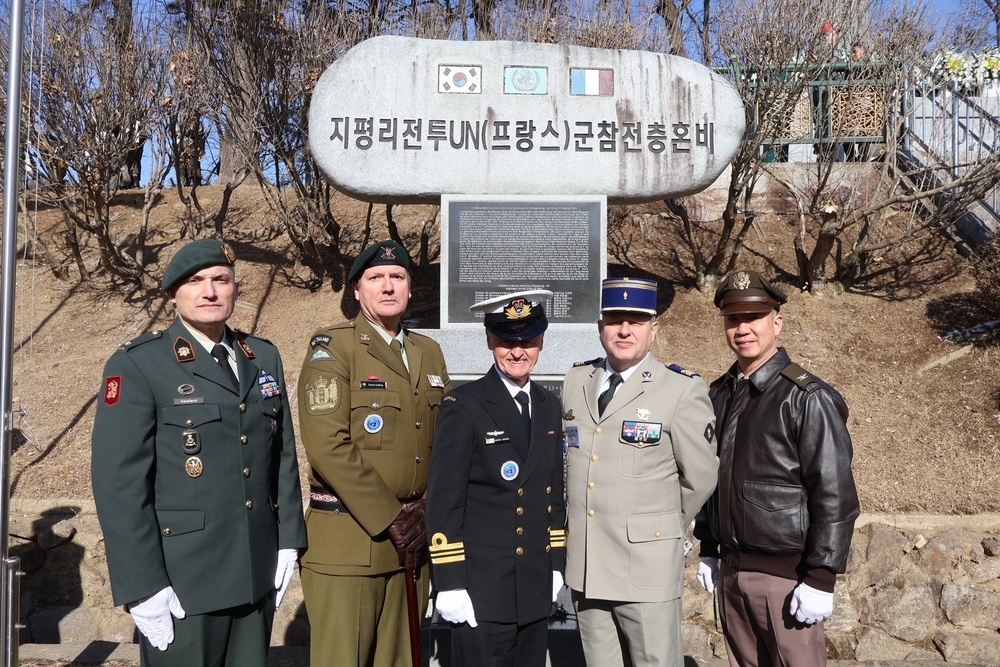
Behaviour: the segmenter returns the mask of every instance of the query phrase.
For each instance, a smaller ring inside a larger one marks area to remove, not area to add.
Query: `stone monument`
[[[596,333],[601,280],[606,276],[606,203],[637,203],[691,194],[706,188],[723,172],[737,150],[745,130],[745,111],[738,93],[723,77],[688,59],[656,53],[502,41],[468,42],[382,36],[363,41],[331,65],[316,84],[309,115],[309,146],[320,170],[336,188],[354,197],[376,203],[440,203],[442,207],[441,329],[423,332],[440,341],[451,373],[458,378],[482,374],[493,362],[482,340],[483,326],[466,308],[480,299],[519,289],[545,288],[557,294],[549,307],[551,324],[545,336],[545,351],[533,376],[558,381],[574,361],[603,355]]]

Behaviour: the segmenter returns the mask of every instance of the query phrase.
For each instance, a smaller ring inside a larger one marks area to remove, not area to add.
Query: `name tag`
[[[181,405],[200,404],[204,403],[204,397],[190,397],[188,398],[175,398],[173,402],[174,405]]]
[[[360,389],[379,389],[383,390],[387,389],[387,381],[360,381]]]
[[[579,426],[567,426],[565,430],[565,435],[567,447],[579,448],[580,444],[579,431]]]
[[[661,438],[662,424],[653,422],[625,421],[622,423],[621,436],[621,441],[634,444],[658,444]]]

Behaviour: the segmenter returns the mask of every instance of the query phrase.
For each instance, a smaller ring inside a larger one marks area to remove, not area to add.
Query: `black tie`
[[[529,395],[524,391],[519,391],[515,396],[515,400],[519,403],[523,422],[527,433],[530,438],[531,430],[531,422],[529,406]]]
[[[610,376],[609,383],[609,387],[599,396],[598,403],[598,408],[599,416],[603,416],[604,411],[612,399],[618,385],[619,385],[624,381],[619,373],[614,373]]]
[[[221,344],[216,344],[212,349],[211,354],[219,364],[227,378],[230,380],[234,388],[238,389],[239,385],[236,376],[229,363],[227,349]]]

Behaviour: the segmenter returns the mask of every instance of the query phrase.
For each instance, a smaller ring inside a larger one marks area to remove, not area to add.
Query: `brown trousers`
[[[728,567],[723,559],[720,564],[719,602],[722,627],[731,667],[824,667],[827,661],[823,622],[808,627],[800,623],[789,613],[789,603],[797,581],[762,573],[741,571]]]

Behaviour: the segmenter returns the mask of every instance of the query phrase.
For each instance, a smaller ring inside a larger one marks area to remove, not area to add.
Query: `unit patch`
[[[503,479],[509,481],[516,479],[519,473],[519,465],[514,461],[507,461],[502,466],[500,471]]]
[[[320,334],[313,337],[310,342],[310,346],[314,348],[320,345],[327,346],[331,340],[331,336],[327,335]]]
[[[364,424],[365,431],[370,434],[375,434],[381,431],[384,425],[384,420],[379,414],[371,414],[366,417]]]
[[[306,402],[306,410],[311,414],[325,414],[338,408],[340,404],[339,378],[334,375],[318,374],[310,377],[305,386]]]
[[[107,406],[111,407],[115,405],[119,402],[121,395],[122,381],[120,376],[110,376],[106,378],[106,383],[104,401]]]

